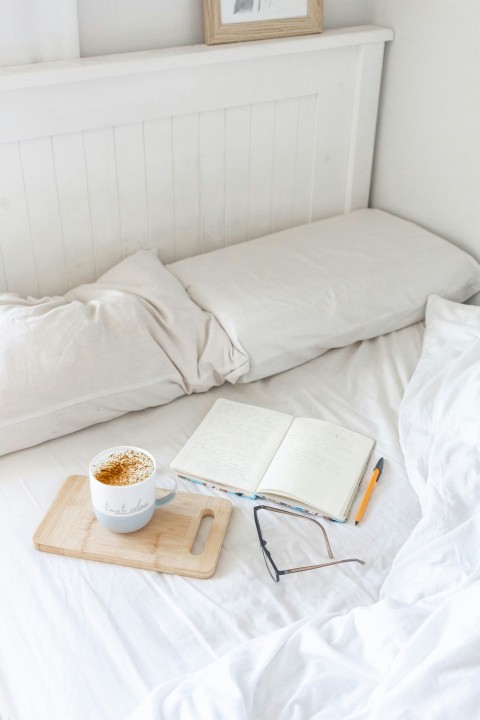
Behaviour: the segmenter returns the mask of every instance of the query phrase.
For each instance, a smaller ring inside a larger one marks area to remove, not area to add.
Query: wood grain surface
[[[199,578],[210,578],[214,573],[232,511],[230,500],[201,494],[179,492],[172,502],[156,510],[152,519],[147,526],[136,532],[125,534],[115,533],[101,526],[94,515],[91,504],[88,477],[72,474],[64,483],[33,537],[34,546],[42,551],[80,558]],[[192,552],[201,522],[205,516],[213,519],[203,550],[199,555]]]

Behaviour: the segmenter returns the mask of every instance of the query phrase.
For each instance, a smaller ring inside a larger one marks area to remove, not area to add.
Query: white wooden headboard
[[[368,206],[369,192],[384,45],[394,34],[387,28],[359,27],[314,36],[212,47],[198,46],[0,69],[0,290],[38,296],[61,293],[83,282],[91,281],[122,258],[140,248],[157,247],[164,263],[281,229]]]

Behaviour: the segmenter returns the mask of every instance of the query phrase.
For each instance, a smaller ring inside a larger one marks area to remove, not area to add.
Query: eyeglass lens
[[[275,582],[279,582],[279,577],[275,569],[272,564],[271,560],[265,548],[262,545],[262,549],[263,555],[267,569],[270,575]]]

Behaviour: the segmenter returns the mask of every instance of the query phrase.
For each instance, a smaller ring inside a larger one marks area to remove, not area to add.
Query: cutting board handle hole
[[[213,522],[213,514],[207,514],[202,517],[200,522],[196,536],[191,551],[192,555],[201,555],[205,548],[211,529]]]

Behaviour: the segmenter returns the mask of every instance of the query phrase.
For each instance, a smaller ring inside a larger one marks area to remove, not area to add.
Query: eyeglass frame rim
[[[331,548],[326,531],[322,524],[314,518],[307,515],[300,514],[295,512],[263,505],[257,505],[253,508],[256,528],[262,550],[267,556],[276,574],[275,582],[279,582],[280,576],[309,570],[316,569],[349,562],[357,562],[365,566],[365,561],[355,558],[335,560]],[[301,518],[314,522],[322,531],[326,546],[328,555],[333,561],[314,565],[282,570],[279,570],[272,557],[271,552],[266,548],[267,543],[263,537],[257,515],[259,510],[265,510],[269,511]]]

